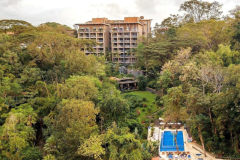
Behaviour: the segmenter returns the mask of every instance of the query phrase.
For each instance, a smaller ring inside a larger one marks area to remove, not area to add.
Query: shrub
[[[143,96],[142,101],[145,101],[148,100],[144,97]]]
[[[150,107],[147,108],[148,112],[151,112],[152,108]]]
[[[156,80],[151,80],[153,81],[148,82],[147,86],[151,88],[155,88],[154,89],[156,88],[156,84],[157,84]]]
[[[146,77],[145,77],[141,75],[142,76],[138,76],[137,78],[138,82],[138,90],[142,90],[145,91],[146,89],[147,82],[146,81]]]
[[[150,124],[151,122],[152,121],[148,119],[144,121],[146,122],[144,123]]]
[[[142,111],[145,112],[145,109],[143,107]]]
[[[130,107],[133,108],[142,107],[142,98],[140,96],[131,94],[125,94],[124,97],[126,99],[131,103]]]
[[[146,139],[148,134],[147,130],[144,130],[142,134],[142,138],[145,139]],[[143,121],[143,123],[144,123],[144,122]]]
[[[126,74],[126,77],[130,77],[130,78],[134,76],[131,74]]]
[[[143,104],[143,108],[144,106],[146,109],[147,105],[148,104]]]
[[[164,111],[165,110],[161,110],[157,112],[158,117],[161,117],[163,115]]]

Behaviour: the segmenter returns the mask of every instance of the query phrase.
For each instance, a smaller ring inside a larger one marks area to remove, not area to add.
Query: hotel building
[[[133,51],[134,48],[137,48],[137,44],[139,37],[143,36],[147,37],[150,32],[151,34],[151,19],[146,19],[142,16],[140,17],[125,17],[124,20],[109,20],[106,18],[92,18],[92,20],[85,23],[75,24],[74,26],[77,31],[78,38],[85,39],[89,39],[96,40],[96,42],[101,43],[97,46],[94,46],[94,51],[90,51],[84,48],[85,55],[92,54],[101,55],[106,53],[107,51],[111,52],[112,56],[112,62],[117,63],[128,65],[136,62],[136,58]]]

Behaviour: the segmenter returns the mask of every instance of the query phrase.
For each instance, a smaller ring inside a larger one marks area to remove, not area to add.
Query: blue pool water
[[[175,135],[175,131],[165,131],[160,134],[162,134],[161,136],[161,140],[160,151],[176,151],[176,147],[174,139]],[[177,142],[179,151],[184,151],[184,146],[183,133],[182,131],[178,131],[177,136]]]

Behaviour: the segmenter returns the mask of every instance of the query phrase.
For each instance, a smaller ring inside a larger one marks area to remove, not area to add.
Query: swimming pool
[[[162,134],[161,137],[160,151],[176,151],[176,147],[174,139],[175,135],[176,132],[174,131],[165,131],[160,134]],[[182,131],[178,131],[177,136],[177,142],[179,151],[184,151],[184,146],[183,133]]]

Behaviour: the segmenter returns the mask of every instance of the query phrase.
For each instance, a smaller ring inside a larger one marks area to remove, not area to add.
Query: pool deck
[[[184,145],[185,152],[190,152],[191,158],[191,160],[197,160],[199,158],[203,158],[203,160],[215,160],[215,157],[206,152],[207,157],[204,157],[204,155],[198,156],[195,154],[201,154],[200,152],[204,153],[203,152],[202,149],[199,147],[193,142],[188,142],[187,139],[187,133],[185,129],[183,128],[178,129],[178,131],[183,131]],[[160,149],[161,139],[161,134],[159,133],[166,131],[177,131],[174,129],[166,129],[162,130],[158,128],[160,127],[154,127],[154,130],[153,137],[151,137],[151,129],[148,129],[148,140],[156,142],[159,142],[159,147]],[[161,158],[159,159],[169,159],[166,154],[166,151],[164,155],[162,153],[159,148],[159,154]],[[184,159],[184,158],[177,158],[180,159]],[[158,135],[158,138],[155,136]]]

